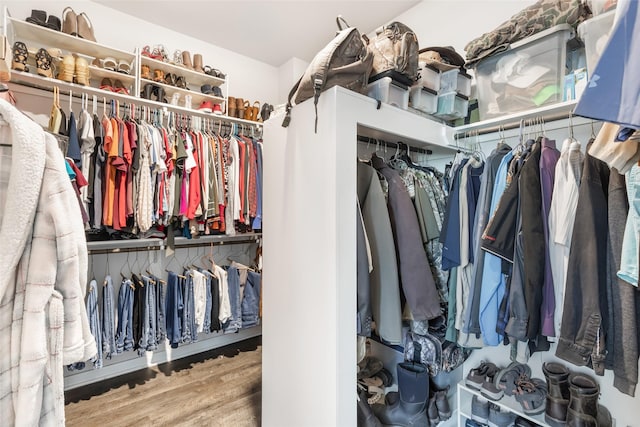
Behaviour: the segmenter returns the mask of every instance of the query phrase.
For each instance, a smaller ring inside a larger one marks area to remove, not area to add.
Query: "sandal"
[[[176,75],[171,73],[167,73],[164,77],[164,83],[172,86],[176,86]]]
[[[27,63],[28,55],[28,51],[24,42],[16,41],[13,46],[13,50],[12,69],[20,71],[28,72],[29,70]]]
[[[123,84],[120,80],[115,80],[113,89],[112,89],[114,92],[124,94],[129,95],[129,91]]]
[[[502,390],[508,396],[513,396],[517,390],[517,383],[530,377],[531,373],[531,368],[527,365],[516,362],[512,362],[507,368],[501,370],[497,375],[495,381],[498,388]]]
[[[545,381],[535,378],[533,378],[518,382],[518,391],[516,395],[516,399],[521,405],[525,414],[530,415],[540,414],[545,411],[546,398],[547,394],[547,386]]]
[[[141,78],[150,80],[151,78],[151,70],[149,66],[144,64],[142,65],[141,66],[141,74],[140,76]]]
[[[164,80],[164,71],[159,69],[156,69],[152,72],[154,73],[153,80],[156,82],[162,83]]]
[[[114,91],[112,80],[108,78],[103,78],[102,80],[99,88],[103,90]]]
[[[52,62],[52,58],[48,51],[44,48],[40,48],[35,56],[36,60],[37,70],[37,74],[41,76],[46,77],[52,78],[53,76]]]
[[[117,70],[118,72],[126,74],[130,74],[131,70],[131,64],[128,62],[124,60],[120,60],[118,61]]]
[[[115,58],[111,57],[106,57],[103,61],[103,68],[107,70],[114,71],[116,71],[117,66],[117,62]]]
[[[165,62],[169,62],[166,53],[165,49],[163,45],[157,45],[154,49],[151,55],[151,58],[161,61]]]
[[[186,80],[184,76],[179,76],[176,78],[175,85],[176,86],[183,89],[187,89],[187,84]]]
[[[207,66],[204,67],[203,72],[211,76],[223,79],[225,79],[226,76],[219,70],[211,67],[207,65]]]
[[[173,56],[173,61],[171,62],[172,64],[177,66],[184,67],[182,55],[182,51],[178,50],[175,50]]]
[[[151,50],[149,45],[147,45],[143,47],[141,54],[142,56],[151,57],[152,57]]]
[[[259,101],[255,101],[253,104],[252,109],[252,120],[255,121],[261,121],[260,118],[259,111],[260,113],[260,103]]]

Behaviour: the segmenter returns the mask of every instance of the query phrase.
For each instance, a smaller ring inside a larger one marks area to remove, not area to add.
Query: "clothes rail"
[[[163,250],[167,249],[166,239],[150,238],[148,239],[114,240],[87,242],[87,249],[90,255],[144,251]],[[217,246],[226,245],[258,243],[262,237],[262,233],[246,233],[233,236],[214,235],[216,236],[202,236],[198,238],[189,239],[182,237],[175,237],[175,249],[204,246],[209,246],[214,243]]]
[[[70,83],[55,79],[38,76],[27,73],[17,71],[12,73],[12,79],[11,84],[32,88],[41,91],[53,92],[53,86],[59,87],[59,94],[69,97],[70,93],[75,98],[81,99],[83,94],[91,96],[96,96],[101,104],[104,99],[118,101],[121,105],[132,104],[137,107],[142,106],[174,112],[184,115],[211,119],[212,120],[252,127],[258,129],[262,129],[262,123],[236,118],[209,113],[147,99],[113,92],[108,92],[102,89]],[[47,85],[43,84],[45,81]]]
[[[404,150],[406,150],[408,146],[412,152],[424,154],[429,155],[433,154],[433,151],[429,149],[425,149],[417,147],[410,146],[403,142],[397,142],[397,143],[385,141],[380,139],[371,138],[366,136],[358,135],[357,138],[358,142],[372,144],[382,144],[390,148]]]

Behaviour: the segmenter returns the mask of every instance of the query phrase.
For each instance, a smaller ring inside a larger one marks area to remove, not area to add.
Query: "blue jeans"
[[[152,276],[152,278],[156,283],[156,336],[155,338],[157,346],[161,346],[166,338],[166,326],[165,303],[165,283],[158,278],[159,277]]]
[[[259,308],[261,284],[261,275],[252,271],[248,272],[247,282],[244,289],[244,293],[241,305],[242,317],[242,327],[245,328],[257,325],[259,318]]]
[[[102,309],[102,341],[103,357],[109,359],[117,352],[116,347],[116,341],[115,337],[116,333],[115,314],[114,290],[111,276],[106,276],[103,288]]]
[[[181,341],[182,333],[182,328],[181,323],[183,308],[182,288],[181,279],[173,272],[169,272],[167,281],[165,313],[166,313],[166,334],[172,348],[176,348]]]
[[[183,291],[184,309],[182,313],[182,343],[189,343],[197,341],[197,327],[195,321],[195,304],[193,290],[193,279],[189,272],[190,271],[185,271],[185,275],[186,279],[181,279],[183,282]]]
[[[95,280],[91,280],[88,293],[87,294],[86,309],[89,322],[90,330],[95,339],[97,350],[97,354],[93,360],[94,368],[98,369],[102,367],[103,363],[102,343],[101,322],[100,324],[98,301],[98,294],[97,283]]]
[[[228,275],[228,286],[231,309],[231,318],[224,323],[223,328],[224,332],[235,332],[242,327],[242,312],[241,305],[240,284],[238,268],[233,267],[229,267],[227,271]]]
[[[152,282],[150,277],[142,276],[142,280],[144,284],[145,291],[144,293],[145,297],[142,320],[142,333],[139,348],[139,354],[144,354],[144,351],[152,351],[157,349],[156,336],[156,292],[155,283]]]
[[[132,283],[130,279],[124,279],[121,284],[118,297],[118,323],[116,335],[116,350],[118,354],[133,349],[133,313],[134,291],[132,287]]]
[[[212,292],[211,288],[212,282],[212,276],[207,270],[200,271],[205,275],[206,279],[206,301],[205,316],[203,325],[203,329],[205,333],[209,333],[211,329],[211,318],[212,302],[213,304],[212,297]]]

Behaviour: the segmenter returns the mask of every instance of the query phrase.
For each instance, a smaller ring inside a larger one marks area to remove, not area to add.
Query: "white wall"
[[[309,63],[301,59],[293,57],[279,67],[279,82],[278,86],[279,90],[278,97],[278,103],[287,103],[289,92],[293,86],[304,73]]]
[[[112,47],[131,52],[136,48],[141,48],[149,44],[153,50],[154,45],[163,44],[171,59],[176,49],[203,54],[204,64],[218,69],[227,74],[227,86],[229,95],[249,99],[252,105],[254,101],[267,102],[274,104],[278,103],[278,68],[231,51],[185,35],[123,13],[98,3],[85,0],[74,1],[37,0],[31,1],[0,1],[1,6],[7,6],[12,17],[22,20],[31,15],[31,9],[41,9],[60,18],[66,5],[72,7],[76,13],[86,12],[92,22],[97,42]],[[212,19],[212,31],[215,31],[215,19]],[[243,33],[239,31],[238,36],[245,37]]]

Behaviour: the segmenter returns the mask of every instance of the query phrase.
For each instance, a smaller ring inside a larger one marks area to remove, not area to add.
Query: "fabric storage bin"
[[[453,69],[451,70],[442,72],[440,76],[440,87],[438,91],[440,93],[447,93],[451,92],[456,91],[458,84],[458,74],[460,73],[459,69]]]
[[[438,92],[440,89],[440,71],[436,68],[423,62],[419,62],[420,84],[421,86]]]
[[[431,89],[419,85],[415,85],[410,90],[410,98],[411,106],[415,109],[419,110],[425,113],[430,114],[435,113],[437,109],[437,92]]]
[[[572,28],[566,23],[551,28],[512,44],[505,51],[487,58],[477,63],[475,67],[475,72],[479,104],[480,120],[535,108],[548,104],[560,102],[563,98],[567,48],[567,43],[574,35]]]
[[[390,77],[383,77],[371,83],[367,86],[367,95],[382,102],[393,105],[406,110],[408,108],[409,96],[409,92],[408,87],[394,80]]]
[[[457,76],[457,80],[456,91],[461,94],[465,96],[469,97],[471,93],[471,76],[463,72],[459,72]]]
[[[454,91],[447,93],[438,95],[437,100],[437,111],[435,116],[445,120],[454,120],[466,116],[468,112],[469,98]]]
[[[615,14],[615,10],[597,16],[585,21],[578,26],[577,30],[579,38],[583,40],[585,45],[587,70],[590,76],[607,44],[614,20]]]

